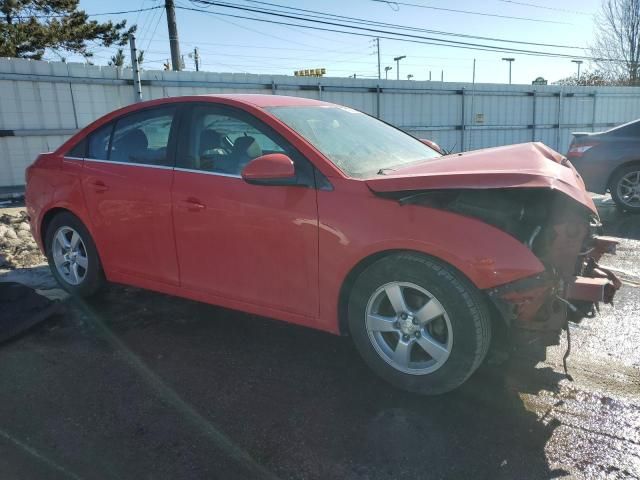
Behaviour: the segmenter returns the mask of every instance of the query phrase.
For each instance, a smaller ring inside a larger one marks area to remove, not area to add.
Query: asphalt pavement
[[[640,217],[618,213],[607,199],[598,199],[607,234],[622,238],[618,255],[606,257],[602,262],[618,271],[624,283],[613,307],[604,305],[599,316],[571,327],[572,352],[567,363],[573,382],[566,378],[561,367],[567,339],[563,335],[558,346],[547,347],[545,361],[534,343],[517,344],[505,365],[482,367],[461,389],[441,397],[423,397],[399,391],[372,375],[346,337],[339,337],[263,318],[123,286],[112,286],[91,302],[63,299],[67,310],[19,338],[0,347],[0,479],[16,479],[403,479],[462,478],[467,479],[640,478]],[[63,297],[44,266],[25,269],[0,271],[0,281],[19,280],[33,284],[52,297]]]

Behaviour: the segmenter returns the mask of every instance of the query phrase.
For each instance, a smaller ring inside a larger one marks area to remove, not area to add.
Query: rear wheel
[[[79,219],[70,213],[64,212],[54,217],[47,228],[45,242],[47,259],[52,272],[60,285],[72,295],[83,296],[89,296],[97,292],[104,283],[104,277],[98,254],[94,243],[88,231]]]
[[[618,207],[623,210],[634,213],[640,213],[640,165],[634,165],[622,169],[612,176],[610,189],[612,198]]]
[[[349,302],[349,327],[357,348],[370,367],[380,376],[400,388],[424,394],[439,394],[452,390],[462,384],[478,367],[487,353],[491,336],[489,313],[484,300],[474,286],[452,268],[434,259],[416,254],[407,253],[390,255],[376,262],[365,270],[356,280]]]

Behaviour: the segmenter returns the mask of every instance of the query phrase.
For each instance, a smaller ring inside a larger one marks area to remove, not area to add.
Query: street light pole
[[[381,69],[380,50],[380,39],[381,38],[377,37],[376,38],[377,57],[378,75],[378,79],[381,79]]]
[[[388,72],[393,69],[392,68],[391,66],[386,66],[384,70],[385,70],[385,80],[388,80]]]
[[[407,57],[404,54],[403,56],[399,56],[394,58],[394,61],[396,61],[397,67],[397,80],[401,79],[400,78],[399,67],[399,61]]]
[[[577,81],[579,84],[580,78],[580,72],[581,64],[584,62],[581,60],[572,60],[570,61],[577,64]]]
[[[503,61],[507,61],[509,64],[509,83],[511,86],[512,82],[512,62],[515,61],[515,58],[507,57],[509,58],[502,58]]]

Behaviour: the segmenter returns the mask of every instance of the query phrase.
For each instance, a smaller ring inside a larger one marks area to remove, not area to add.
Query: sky
[[[326,68],[328,76],[377,78],[378,72],[374,36],[356,36],[191,11],[179,7],[206,9],[213,12],[290,22],[297,21],[218,7],[206,7],[189,0],[175,0],[181,52],[185,57],[185,69],[194,71],[194,61],[188,56],[198,47],[202,70],[221,72],[238,72],[292,75],[298,69]],[[456,41],[505,46],[513,48],[556,52],[572,55],[589,55],[588,48],[594,38],[594,15],[600,8],[601,0],[555,0],[404,0],[398,3],[369,0],[263,0],[270,3],[410,27],[460,34],[575,47],[581,48],[557,48],[455,37],[445,37]],[[382,79],[385,66],[390,66],[389,78],[397,77],[395,57],[406,55],[400,62],[400,79],[412,75],[415,80],[440,80],[442,72],[445,81],[471,82],[473,77],[473,60],[476,60],[476,83],[508,83],[509,67],[502,57],[513,57],[512,80],[513,84],[529,84],[539,75],[551,82],[575,74],[577,65],[568,58],[539,57],[516,53],[491,52],[406,42],[380,38]],[[160,69],[170,56],[166,17],[163,8],[143,12],[93,17],[102,21],[127,19],[129,24],[137,24],[137,47],[145,51],[144,69]],[[80,0],[80,8],[91,14],[149,8],[164,5],[164,0]],[[93,63],[106,64],[115,49],[96,48]],[[246,0],[225,0],[230,3],[258,9],[270,7]],[[482,15],[441,10],[437,8],[472,11]],[[412,31],[407,33],[435,37],[429,33]],[[78,57],[68,56],[67,61],[77,61]],[[585,61],[582,71],[591,66]],[[325,24],[324,28],[340,28]],[[376,27],[387,30],[395,30],[388,27]]]

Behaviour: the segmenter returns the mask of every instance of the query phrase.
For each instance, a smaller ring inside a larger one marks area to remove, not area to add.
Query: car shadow
[[[89,302],[67,301],[70,317],[61,331],[75,332],[126,362],[122,365],[107,365],[109,389],[99,405],[119,404],[118,396],[125,395],[128,407],[117,425],[102,426],[101,413],[90,393],[72,402],[86,411],[76,412],[71,405],[61,404],[59,415],[98,419],[93,428],[115,428],[116,443],[95,438],[87,448],[98,449],[101,457],[125,474],[143,469],[152,477],[177,478],[185,461],[197,472],[215,471],[220,478],[263,478],[267,470],[282,478],[414,479],[419,478],[556,478],[569,473],[551,469],[544,450],[557,424],[546,420],[543,412],[526,402],[527,394],[556,390],[563,376],[549,368],[534,368],[540,358],[523,353],[500,367],[484,367],[457,391],[438,397],[423,397],[395,389],[373,375],[354,350],[349,339],[233,311],[128,287],[112,286]],[[70,466],[80,476],[87,473],[84,457],[95,455],[80,448],[69,457]],[[180,461],[175,463],[175,444],[188,437],[189,447],[180,446]],[[160,411],[148,411],[143,406],[156,399],[164,408]],[[50,333],[41,332],[38,342],[49,342]],[[131,424],[144,431],[144,435],[131,434]],[[60,331],[54,336],[64,343]],[[160,430],[158,422],[167,422]]]

